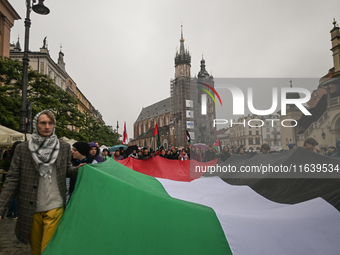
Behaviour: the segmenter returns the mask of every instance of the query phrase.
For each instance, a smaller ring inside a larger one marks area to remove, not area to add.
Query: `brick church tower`
[[[186,147],[187,142],[186,137],[186,129],[187,125],[186,120],[186,100],[190,100],[190,96],[191,62],[191,56],[188,50],[185,49],[184,42],[182,26],[181,27],[180,50],[176,52],[175,59],[174,58],[175,66],[175,78],[171,80],[170,89],[170,95],[171,117],[173,127],[172,131],[174,132],[176,142],[175,146],[180,147]]]

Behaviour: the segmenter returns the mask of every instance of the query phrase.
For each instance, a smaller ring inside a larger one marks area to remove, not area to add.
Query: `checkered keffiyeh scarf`
[[[39,117],[43,111],[35,116],[33,120],[33,133],[29,142],[28,146],[34,160],[39,166],[39,171],[40,175],[47,179],[47,176],[50,180],[50,184],[52,182],[51,178],[52,174],[52,166],[57,158],[60,148],[60,144],[58,138],[55,134],[55,125],[52,134],[50,137],[42,137],[38,134],[37,123]]]

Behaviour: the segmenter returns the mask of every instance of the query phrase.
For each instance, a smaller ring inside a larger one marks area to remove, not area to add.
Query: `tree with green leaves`
[[[59,136],[67,135],[68,130],[68,126],[76,126],[81,124],[79,118],[81,115],[77,108],[77,102],[71,95],[55,86],[53,80],[47,76],[29,68],[28,75],[27,102],[32,102],[32,116],[45,109],[49,109],[56,115],[57,127],[56,134]],[[12,129],[18,130],[19,126],[19,120],[21,104],[22,84],[22,73],[23,67],[21,62],[17,60],[12,60],[8,58],[0,58],[0,82],[3,86],[0,86],[0,105],[1,109],[0,118],[0,123]]]
[[[1,125],[17,130],[19,129],[20,110],[21,104],[22,73],[22,64],[18,61],[11,61],[10,59],[1,57],[0,60],[0,121]]]
[[[119,137],[121,137],[121,135],[119,134],[109,126],[104,125],[96,121],[92,116],[87,113],[85,113],[83,118],[82,119],[82,124],[78,134],[82,135],[85,138],[84,141],[89,142],[93,141],[97,141],[101,144],[110,145],[115,145],[119,143]]]
[[[70,94],[55,86],[53,80],[47,76],[29,68],[28,76],[27,101],[32,103],[32,116],[45,109],[51,110],[55,115],[57,123],[56,128],[56,133],[58,137],[66,136],[71,139],[80,140],[88,142],[96,140],[102,144],[113,145],[118,144],[119,136],[111,126],[107,126],[97,122],[92,116],[87,113],[81,113],[77,107],[77,101]],[[21,62],[17,60],[12,60],[8,58],[0,57],[0,123],[5,126],[15,130],[19,130],[19,120],[21,104],[22,78],[22,73],[23,67]]]

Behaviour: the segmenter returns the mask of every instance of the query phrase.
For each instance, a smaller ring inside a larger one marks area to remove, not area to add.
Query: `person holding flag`
[[[214,143],[213,148],[216,152],[217,154],[218,155],[219,155],[221,151],[220,144],[220,140],[218,140]]]
[[[152,141],[153,143],[153,138],[157,139],[156,140],[156,146],[155,150],[157,151],[160,147],[161,146],[160,137],[159,135],[157,123],[156,123],[153,134],[153,136],[152,140],[151,145],[153,144]]]

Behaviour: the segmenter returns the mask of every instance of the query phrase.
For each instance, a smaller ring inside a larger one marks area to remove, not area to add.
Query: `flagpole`
[[[153,138],[152,136],[151,145],[150,143],[150,148],[152,148],[153,144]]]

